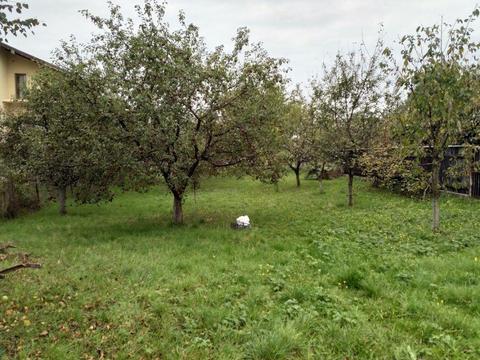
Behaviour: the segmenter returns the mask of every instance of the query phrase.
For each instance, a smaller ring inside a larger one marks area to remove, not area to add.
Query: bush
[[[407,157],[391,148],[384,149],[375,149],[363,155],[360,160],[360,165],[363,170],[363,174],[369,178],[374,186],[388,189],[392,191],[412,196],[425,195],[430,189],[428,173],[423,169],[415,158]]]
[[[330,180],[343,176],[344,174],[343,170],[339,167],[335,165],[331,164],[325,164],[325,165],[322,172],[322,166],[317,166],[309,170],[306,176],[305,177],[306,180],[319,180],[321,175],[321,180]]]
[[[40,201],[38,191],[36,184],[29,180],[22,174],[15,173],[4,164],[0,158],[0,217],[7,218],[14,218],[18,216],[21,211],[29,211],[38,209],[40,205]]]

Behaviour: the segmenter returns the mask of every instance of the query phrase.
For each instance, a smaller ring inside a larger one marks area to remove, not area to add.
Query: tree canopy
[[[477,62],[480,45],[472,36],[474,30],[473,25],[480,15],[478,8],[467,19],[460,19],[454,24],[443,23],[429,27],[418,27],[415,34],[404,36],[399,43],[403,46],[402,63],[395,68],[394,73],[398,74],[397,84],[403,95],[403,99],[406,109],[406,115],[400,118],[404,143],[409,151],[425,162],[431,177],[431,188],[433,200],[433,217],[432,226],[434,230],[438,230],[440,225],[439,199],[440,195],[440,164],[444,157],[446,149],[459,138],[459,130],[470,127],[472,117],[467,115],[475,105],[478,94]]]
[[[7,42],[7,35],[12,34],[10,35],[16,36],[19,34],[26,36],[29,32],[33,32],[33,28],[40,25],[40,22],[35,18],[21,18],[20,16],[25,10],[29,9],[29,4],[25,2],[16,2],[8,0],[0,0],[0,42]]]
[[[196,26],[186,22],[184,14],[180,12],[178,29],[172,30],[164,18],[165,6],[155,1],[147,1],[144,5],[135,7],[141,24],[134,26],[132,21],[124,19],[118,6],[111,6],[110,18],[100,18],[85,11],[84,15],[99,27],[99,32],[81,52],[76,45],[65,46],[62,62],[67,64],[81,61],[93,63],[103,75],[104,85],[112,106],[116,111],[117,126],[123,133],[125,152],[129,152],[138,164],[138,176],[162,176],[174,199],[173,219],[176,224],[183,221],[182,204],[185,192],[201,166],[212,169],[249,164],[252,168],[259,164],[257,160],[265,144],[265,129],[271,129],[278,119],[274,107],[269,106],[271,95],[282,91],[285,80],[282,68],[284,60],[271,58],[259,44],[249,45],[249,31],[244,28],[239,29],[233,41],[232,51],[226,51],[222,45],[212,51],[208,50]]]
[[[12,167],[34,174],[40,182],[56,192],[59,203],[59,210],[62,215],[66,213],[65,203],[68,189],[72,189],[76,199],[83,202],[96,201],[102,198],[111,198],[108,187],[119,173],[119,162],[114,159],[122,154],[119,143],[113,140],[114,128],[108,115],[109,110],[102,92],[100,76],[99,72],[88,72],[84,66],[79,65],[60,71],[56,69],[45,68],[32,79],[31,90],[27,91],[24,106],[24,110],[17,114],[10,115],[2,126],[6,135],[4,145],[9,148],[8,152],[11,156],[8,160]]]
[[[382,60],[383,43],[379,40],[373,52],[370,56],[363,45],[358,51],[344,55],[339,53],[331,67],[324,66],[323,76],[318,80],[313,81],[312,109],[318,125],[322,130],[322,145],[327,159],[340,165],[349,176],[349,186],[348,205],[353,206],[353,178],[359,157],[368,149],[374,138],[383,112],[388,84],[384,64]]]

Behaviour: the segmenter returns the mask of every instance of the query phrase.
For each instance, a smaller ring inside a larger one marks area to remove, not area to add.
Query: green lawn
[[[352,209],[346,208],[346,178],[327,182],[321,194],[315,181],[304,181],[301,189],[295,189],[293,177],[280,185],[280,191],[254,181],[219,178],[205,181],[195,197],[189,195],[185,207],[185,227],[170,226],[171,197],[161,188],[144,194],[128,193],[119,195],[112,203],[70,207],[70,215],[63,218],[57,215],[55,205],[13,221],[0,222],[0,242],[14,242],[21,251],[31,252],[43,265],[43,269],[15,272],[0,282],[0,358],[81,359],[85,358],[204,359],[480,359],[480,201],[450,197],[442,198],[442,232],[434,236],[430,230],[430,204],[373,189],[361,181],[356,181],[356,206]],[[250,231],[234,231],[229,225],[235,217],[244,214],[250,215],[254,226]]]

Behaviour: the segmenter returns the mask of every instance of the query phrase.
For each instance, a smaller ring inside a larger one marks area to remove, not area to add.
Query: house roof
[[[4,49],[12,54],[20,56],[26,59],[51,68],[55,69],[59,69],[59,67],[51,63],[34,56],[18,49],[11,46],[3,42],[0,42],[0,49]]]

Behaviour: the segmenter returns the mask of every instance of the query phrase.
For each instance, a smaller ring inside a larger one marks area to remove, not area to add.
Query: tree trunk
[[[67,190],[66,187],[59,187],[57,190],[57,197],[59,208],[59,214],[62,215],[62,216],[67,214],[66,205],[67,194]]]
[[[353,206],[353,180],[354,178],[353,169],[350,168],[348,171],[348,206],[351,207]]]
[[[279,192],[279,185],[278,181],[277,181],[273,183],[275,192]]]
[[[40,193],[39,186],[39,182],[37,178],[35,178],[35,186],[36,202],[38,207],[40,207],[41,203]]]
[[[5,190],[4,203],[3,215],[7,218],[14,218],[18,215],[19,209],[19,205],[15,186],[13,178],[8,178],[7,181]]]
[[[196,201],[197,189],[199,184],[197,180],[197,179],[194,178],[193,181],[192,185],[193,191],[194,202],[196,205]]]
[[[321,168],[319,176],[318,175],[319,187],[320,193],[323,193],[323,176],[325,167],[325,163],[323,163]]]
[[[440,203],[439,205],[440,197],[440,167],[438,161],[433,161],[432,164],[432,209],[433,213],[432,220],[432,231],[438,231],[440,226]]]
[[[298,167],[294,170],[296,177],[296,186],[299,187],[300,187],[301,184],[300,179],[300,168]]]
[[[173,209],[173,217],[172,219],[174,224],[179,225],[183,224],[183,215],[182,200],[182,196],[177,194],[174,194]]]

